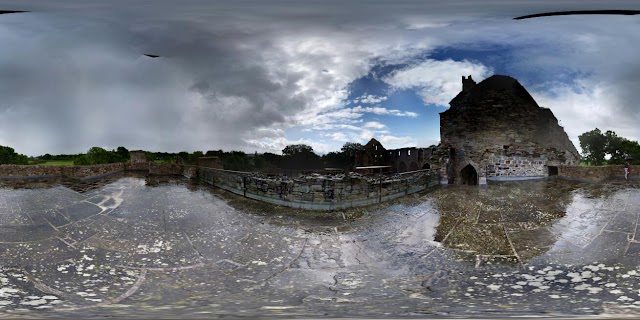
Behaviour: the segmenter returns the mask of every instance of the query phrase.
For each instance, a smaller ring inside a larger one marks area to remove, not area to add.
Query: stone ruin
[[[440,114],[440,124],[441,144],[436,148],[406,148],[391,150],[386,150],[378,140],[372,139],[365,146],[365,150],[356,156],[356,166],[391,165],[391,172],[403,172],[424,169],[438,170],[442,184],[452,184],[485,185],[487,180],[502,180],[540,178],[558,174],[558,165],[579,165],[580,155],[555,117],[551,110],[539,106],[523,86],[514,78],[502,75],[493,75],[478,84],[470,77],[462,77],[462,90],[450,103],[450,108]]]
[[[577,165],[580,160],[580,155],[555,117],[551,110],[539,106],[523,86],[514,78],[502,75],[495,75],[477,83],[470,77],[462,77],[463,89],[450,103],[450,108],[440,114],[441,145],[437,153],[444,184],[486,184],[486,180],[501,180],[545,177],[556,174],[558,165]]]
[[[135,163],[133,164],[140,163],[146,163],[148,162],[146,158],[145,152],[141,150],[134,150],[129,152],[130,154],[130,163]]]

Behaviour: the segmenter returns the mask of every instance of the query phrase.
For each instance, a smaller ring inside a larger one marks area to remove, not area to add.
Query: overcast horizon
[[[613,0],[602,6],[595,1],[539,1],[532,3],[524,1],[351,1],[345,4],[335,1],[140,1],[0,1],[0,10],[25,10],[33,12],[0,15],[0,143],[28,156],[83,153],[93,146],[173,152],[218,150],[279,153],[288,144],[308,143],[319,154],[338,150],[346,141],[364,143],[375,137],[387,148],[426,147],[439,142],[439,113],[448,109],[448,103],[461,89],[461,77],[471,75],[478,82],[496,73],[515,77],[531,94],[540,106],[551,109],[579,151],[578,135],[597,127],[633,140],[640,139],[640,112],[635,104],[640,100],[640,63],[636,62],[640,44],[640,16],[566,16],[513,20],[517,16],[552,11],[610,9],[640,10],[640,2]]]

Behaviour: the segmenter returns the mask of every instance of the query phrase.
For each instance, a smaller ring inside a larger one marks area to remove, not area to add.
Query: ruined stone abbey
[[[387,165],[392,166],[392,171],[403,172],[421,169],[438,169],[443,183],[454,184],[486,184],[486,180],[541,178],[556,174],[558,165],[577,165],[580,160],[580,155],[550,110],[539,106],[523,86],[514,77],[495,75],[477,83],[470,77],[462,77],[462,90],[450,103],[450,108],[440,114],[440,145],[436,148],[407,148],[392,150],[387,150],[374,138],[365,147],[365,151],[356,158],[356,166]]]

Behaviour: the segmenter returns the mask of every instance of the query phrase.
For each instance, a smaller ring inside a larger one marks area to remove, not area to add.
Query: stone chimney
[[[462,90],[463,92],[467,92],[473,88],[476,84],[476,83],[472,78],[470,74],[466,79],[465,76],[462,76],[462,83],[463,87]]]

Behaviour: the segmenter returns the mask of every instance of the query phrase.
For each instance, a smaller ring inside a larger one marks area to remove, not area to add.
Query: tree
[[[605,134],[606,141],[605,146],[605,153],[611,157],[607,160],[608,164],[623,164],[625,159],[625,151],[623,148],[623,141],[628,140],[618,136],[614,131],[608,130]]]
[[[287,156],[291,156],[299,154],[309,153],[313,153],[313,148],[310,146],[303,144],[297,144],[293,145],[287,145],[282,151],[283,155]]]
[[[73,163],[75,165],[91,165],[93,164],[90,159],[87,155],[81,155],[75,159]]]
[[[365,150],[365,146],[359,143],[346,142],[341,149],[345,163],[342,167],[349,168],[355,165],[356,159],[356,155],[364,151]]]
[[[16,153],[14,149],[10,147],[6,146],[0,146],[0,164],[18,164],[25,165],[29,163],[28,156]]]
[[[119,162],[125,162],[129,160],[130,159],[130,155],[129,150],[122,146],[121,146],[116,149],[116,152],[121,161]]]
[[[341,152],[350,157],[354,157],[358,153],[356,152],[364,151],[365,147],[361,144],[359,143],[347,142],[341,147]]]
[[[283,155],[283,160],[281,163],[282,167],[286,169],[292,169],[303,170],[318,169],[322,167],[322,163],[320,157],[314,153],[312,147],[304,144],[298,144],[294,145],[289,145],[285,147],[282,151]]]
[[[606,151],[607,147],[607,137],[600,131],[601,130],[597,128],[593,130],[579,135],[580,146],[583,152],[584,159],[593,165],[602,165],[605,160]]]
[[[348,169],[350,168],[351,164],[348,157],[344,152],[337,152],[333,151],[335,152],[330,152],[323,156],[322,159],[325,167]]]

